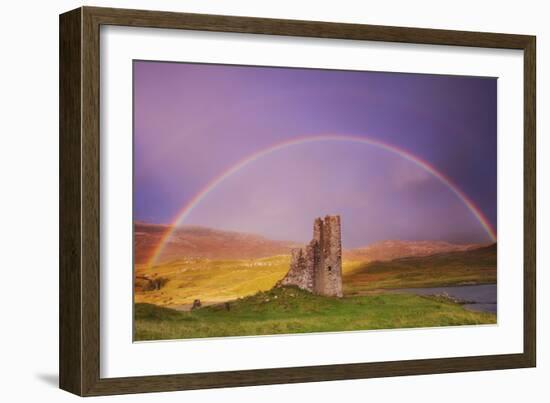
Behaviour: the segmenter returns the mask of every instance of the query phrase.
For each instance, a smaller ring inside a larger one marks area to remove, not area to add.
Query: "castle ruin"
[[[290,268],[287,274],[278,284],[280,286],[293,285],[318,295],[338,297],[342,297],[342,266],[341,229],[340,216],[327,216],[323,219],[317,217],[314,222],[313,238],[306,247],[292,250]]]

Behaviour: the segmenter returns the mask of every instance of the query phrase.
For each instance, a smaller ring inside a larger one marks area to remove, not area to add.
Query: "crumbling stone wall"
[[[295,285],[302,289],[309,291],[312,291],[314,286],[314,266],[312,263],[311,255],[314,254],[314,247],[311,243],[304,249],[299,248],[291,250],[291,262],[289,271],[280,283],[282,285]]]
[[[317,218],[314,222],[313,239],[306,247],[292,250],[290,268],[285,277],[280,281],[278,285],[293,285],[319,295],[342,297],[342,293],[341,244],[341,225],[339,216],[327,216],[323,219]]]

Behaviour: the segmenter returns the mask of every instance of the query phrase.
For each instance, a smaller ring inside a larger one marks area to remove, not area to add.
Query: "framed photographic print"
[[[535,180],[535,40],[534,36],[83,7],[60,16],[60,387],[83,396],[530,367],[535,366]]]

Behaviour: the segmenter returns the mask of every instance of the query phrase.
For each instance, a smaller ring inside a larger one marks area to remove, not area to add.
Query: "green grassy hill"
[[[293,287],[284,287],[262,292],[230,302],[228,307],[224,304],[214,305],[187,312],[183,312],[148,304],[135,304],[135,341],[190,338],[322,332],[441,326],[487,324],[496,324],[496,316],[492,314],[467,311],[456,303],[440,298],[425,297],[405,294],[386,294],[350,297],[340,299],[313,295]]]
[[[357,267],[351,272],[345,274],[343,279],[344,293],[348,295],[357,295],[377,289],[406,288],[495,283],[496,279],[497,257],[497,246],[494,244],[490,246],[473,250],[443,253],[430,256],[404,258],[383,262],[377,261],[363,264]]]

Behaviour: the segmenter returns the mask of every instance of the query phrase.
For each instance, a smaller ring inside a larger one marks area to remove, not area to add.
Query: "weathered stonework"
[[[342,297],[341,240],[341,225],[339,216],[327,216],[323,219],[317,218],[314,223],[313,239],[304,249],[292,249],[290,268],[285,277],[280,281],[278,285],[293,285],[318,295]]]

